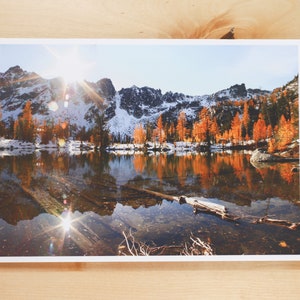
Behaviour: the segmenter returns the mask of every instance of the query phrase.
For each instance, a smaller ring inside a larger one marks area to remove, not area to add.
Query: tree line
[[[180,112],[176,120],[168,120],[167,115],[161,114],[155,123],[138,124],[127,140],[134,143],[141,144],[150,141],[161,144],[168,142],[174,143],[180,141],[193,142],[208,146],[216,143],[221,144],[244,145],[251,140],[256,143],[267,142],[269,153],[278,150],[282,150],[294,139],[299,135],[298,129],[299,120],[298,95],[294,90],[281,88],[274,90],[271,95],[258,97],[246,100],[230,100],[219,102],[214,106],[202,108],[194,121],[188,120],[184,110]],[[106,123],[103,115],[97,115],[93,127],[88,129],[84,127],[78,128],[76,124],[71,124],[69,120],[44,120],[41,125],[33,117],[31,107],[31,101],[27,101],[20,116],[16,120],[10,119],[7,125],[3,122],[0,108],[0,136],[34,143],[38,136],[42,144],[47,144],[51,141],[56,144],[59,139],[67,140],[71,137],[83,141],[89,141],[99,147],[104,147],[113,141],[120,142],[120,137],[112,136],[106,127]]]
[[[296,91],[285,89],[277,89],[269,96],[261,96],[254,99],[242,100],[220,102],[215,106],[209,107],[203,107],[200,111],[197,119],[193,122],[189,122],[184,111],[181,111],[176,122],[170,122],[164,121],[163,115],[159,116],[154,127],[149,129],[149,124],[144,128],[142,124],[138,124],[135,129],[133,135],[133,141],[140,144],[149,141],[160,143],[181,141],[194,142],[209,146],[216,143],[221,144],[229,143],[234,146],[246,145],[248,141],[252,140],[255,144],[264,143],[268,145],[268,151],[272,152],[285,149],[293,140],[299,136],[299,120],[298,97]],[[226,117],[222,116],[226,110],[227,112]]]
[[[82,141],[89,141],[98,147],[109,145],[109,134],[105,127],[103,116],[99,115],[96,117],[93,128],[86,129],[85,127],[80,128],[75,124],[71,124],[70,120],[62,120],[58,119],[57,121],[51,120],[44,120],[41,124],[32,115],[31,101],[29,99],[25,104],[25,105],[21,114],[16,120],[10,118],[7,125],[2,119],[2,114],[0,108],[0,137],[19,140],[32,143],[35,143],[39,139],[40,144],[47,144],[51,142],[58,145],[60,140],[68,140],[70,137]]]

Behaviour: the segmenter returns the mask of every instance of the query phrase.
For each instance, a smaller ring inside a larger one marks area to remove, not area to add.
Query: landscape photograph
[[[123,260],[150,257],[154,259],[198,259],[264,257],[274,257],[299,259],[300,249],[299,148],[299,43],[295,41],[268,41],[124,40],[42,40],[0,40],[0,261],[35,259],[74,259]]]

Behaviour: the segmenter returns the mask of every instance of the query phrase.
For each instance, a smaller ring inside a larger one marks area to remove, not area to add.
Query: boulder
[[[267,153],[260,149],[256,149],[252,154],[250,160],[250,162],[268,162],[277,161],[279,157],[276,156],[271,154]]]
[[[275,162],[281,162],[294,161],[298,161],[299,159],[300,158],[289,157],[285,157],[280,155],[276,155],[268,153],[260,149],[256,149],[252,154],[250,160],[251,163],[256,163]]]

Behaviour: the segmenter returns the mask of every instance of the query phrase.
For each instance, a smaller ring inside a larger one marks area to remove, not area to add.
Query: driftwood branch
[[[201,240],[199,237],[195,237],[192,235],[191,234],[190,239],[192,242],[193,243],[189,246],[186,242],[184,248],[181,253],[183,255],[189,256],[200,255],[214,255],[213,250],[210,244]]]
[[[184,246],[169,245],[157,246],[150,246],[140,241],[137,241],[133,235],[130,228],[129,233],[123,232],[124,240],[120,244],[118,248],[119,250],[119,255],[124,256],[139,256],[162,255],[183,255],[187,256],[202,255],[213,255],[214,252],[210,244],[207,242],[202,241],[199,237],[195,237],[192,233],[190,237],[191,243],[185,243]]]
[[[289,229],[294,230],[298,228],[300,228],[300,222],[292,222],[285,220],[269,218],[266,216],[261,218],[260,218],[253,221],[253,223],[258,224],[271,224],[280,226],[285,227]]]

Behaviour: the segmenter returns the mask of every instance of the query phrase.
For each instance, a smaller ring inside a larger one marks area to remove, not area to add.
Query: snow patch
[[[119,93],[117,93],[114,97],[116,104],[115,116],[111,119],[109,120],[107,124],[107,128],[110,132],[112,134],[116,136],[120,135],[121,138],[123,141],[126,136],[131,136],[137,124],[142,122],[131,115],[130,116],[126,110],[120,108],[121,97]]]

